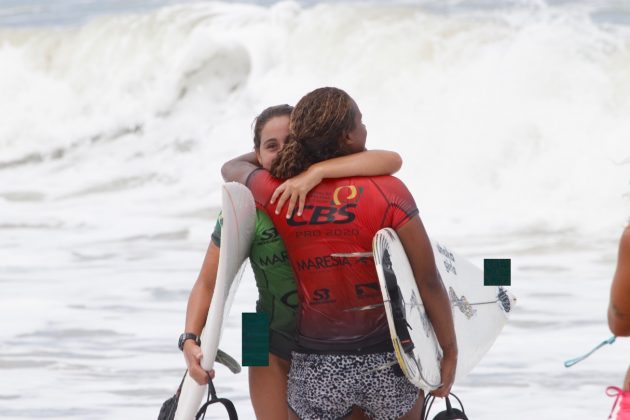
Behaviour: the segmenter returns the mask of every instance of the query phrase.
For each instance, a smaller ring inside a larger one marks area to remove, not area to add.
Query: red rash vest
[[[327,179],[309,193],[302,216],[293,215],[291,219],[286,219],[286,212],[275,215],[275,205],[268,204],[272,193],[282,181],[272,177],[266,170],[255,170],[248,179],[246,184],[252,191],[257,204],[268,213],[286,245],[289,258],[297,279],[300,307],[298,313],[298,343],[303,351],[339,353],[369,352],[373,349],[391,348],[387,322],[373,258],[341,257],[330,255],[336,253],[372,252],[372,237],[380,229],[390,227],[396,230],[419,213],[414,199],[402,181],[391,176]]]

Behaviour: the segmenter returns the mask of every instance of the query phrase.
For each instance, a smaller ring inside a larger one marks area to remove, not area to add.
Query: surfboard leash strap
[[[186,370],[181,381],[176,393],[162,404],[158,417],[158,420],[174,420],[178,405],[178,402],[181,392],[188,370]]]
[[[432,420],[468,420],[468,417],[466,416],[464,407],[460,399],[453,393],[449,393],[449,395],[455,398],[458,402],[462,410],[456,408],[452,408],[448,395],[445,399],[447,409],[437,414]],[[428,393],[424,400],[423,406],[421,414],[421,420],[429,420],[429,414],[432,407],[434,401],[436,397]]]
[[[235,359],[225,352],[220,349],[217,349],[217,353],[215,359],[215,361],[222,364],[227,367],[231,372],[235,374],[241,372],[241,367],[239,363]]]
[[[205,419],[206,410],[211,404],[218,403],[222,404],[226,410],[228,414],[230,420],[238,420],[238,416],[235,408],[233,403],[229,399],[223,398],[218,398],[211,378],[208,375],[208,392],[206,402],[201,406],[196,415],[195,420],[201,420]]]
[[[583,355],[573,359],[568,360],[564,362],[564,367],[568,368],[587,358],[595,352],[607,344],[611,345],[616,341],[616,336],[613,336],[603,341],[587,353]]]

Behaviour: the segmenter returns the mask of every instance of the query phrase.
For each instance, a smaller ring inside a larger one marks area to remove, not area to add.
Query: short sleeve
[[[419,210],[413,197],[404,183],[398,178],[391,176],[376,177],[372,180],[378,187],[388,203],[387,220],[389,226],[396,230],[415,216],[419,214]]]
[[[218,247],[220,247],[221,241],[221,233],[223,220],[222,215],[222,213],[219,213],[214,229],[214,230],[211,236],[211,241]]]
[[[267,205],[276,187],[279,186],[282,181],[272,176],[267,170],[261,169],[257,169],[250,174],[246,181],[246,185],[251,191],[254,198],[257,203],[264,207]]]

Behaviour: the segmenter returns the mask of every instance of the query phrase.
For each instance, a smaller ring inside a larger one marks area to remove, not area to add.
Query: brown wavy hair
[[[289,139],[274,161],[270,170],[273,176],[280,178],[289,178],[297,175],[313,164],[322,161],[352,153],[350,149],[344,140],[346,134],[355,128],[355,118],[357,111],[357,107],[353,99],[343,90],[332,87],[323,87],[310,92],[299,101],[291,114],[289,132]]]
[[[293,110],[293,106],[286,104],[271,106],[265,109],[254,119],[253,126],[254,137],[253,138],[255,150],[259,150],[261,145],[261,133],[263,128],[268,121],[275,117],[282,116],[290,116]]]

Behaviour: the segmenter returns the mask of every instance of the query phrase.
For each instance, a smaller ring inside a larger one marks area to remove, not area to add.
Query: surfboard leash
[[[178,402],[181,392],[188,370],[186,370],[178,388],[177,389],[176,393],[162,404],[158,417],[158,420],[174,420],[175,416],[177,410]]]
[[[235,408],[233,403],[229,399],[223,398],[218,398],[212,380],[208,373],[208,392],[206,401],[200,408],[195,416],[195,420],[201,420],[205,419],[206,410],[211,404],[218,403],[222,404],[228,413],[229,420],[238,420],[238,416]]]
[[[564,362],[564,367],[568,368],[574,365],[587,358],[595,352],[607,344],[611,345],[616,341],[616,336],[613,336],[603,341],[587,353],[583,355],[573,359],[568,360]]]

